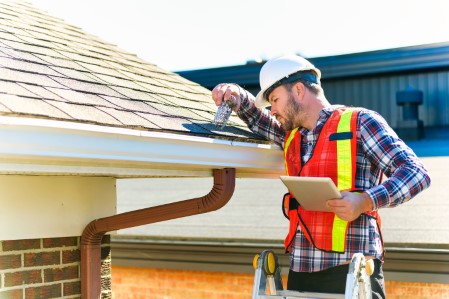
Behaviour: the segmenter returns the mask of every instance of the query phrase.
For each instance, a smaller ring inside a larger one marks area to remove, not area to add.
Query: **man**
[[[290,219],[290,229],[285,242],[286,251],[290,251],[291,261],[287,289],[293,290],[328,293],[344,293],[348,265],[354,253],[361,252],[368,259],[373,259],[375,267],[371,280],[373,298],[386,298],[382,268],[384,250],[381,234],[378,209],[394,207],[407,201],[430,185],[430,178],[424,166],[414,153],[396,134],[382,117],[376,112],[361,108],[353,108],[329,104],[320,83],[321,72],[305,59],[295,55],[287,55],[268,61],[262,68],[260,74],[261,89],[256,98],[236,84],[219,84],[213,89],[212,96],[217,106],[233,97],[237,103],[233,109],[251,130],[273,141],[284,149],[286,172],[291,176],[331,177],[341,192],[342,198],[327,201],[329,212],[305,211],[290,194],[285,195],[283,204],[285,216]],[[271,104],[271,110],[261,108]],[[381,183],[383,174],[387,179]]]

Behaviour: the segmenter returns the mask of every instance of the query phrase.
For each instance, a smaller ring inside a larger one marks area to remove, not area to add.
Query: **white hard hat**
[[[258,107],[264,107],[269,105],[268,99],[264,97],[265,92],[276,83],[285,78],[289,78],[290,75],[297,73],[301,71],[313,71],[316,76],[316,83],[320,82],[321,73],[319,69],[315,68],[315,66],[307,60],[302,57],[295,55],[286,55],[276,58],[275,58],[266,62],[261,69],[259,78],[260,82],[261,90],[257,95],[255,101],[255,105]]]

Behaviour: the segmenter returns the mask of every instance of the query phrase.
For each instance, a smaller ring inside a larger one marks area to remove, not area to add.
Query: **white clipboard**
[[[325,177],[308,177],[286,176],[280,176],[280,178],[295,198],[304,209],[314,211],[323,211],[327,212],[329,211],[326,206],[326,200],[332,199],[341,198],[341,195],[331,178]]]

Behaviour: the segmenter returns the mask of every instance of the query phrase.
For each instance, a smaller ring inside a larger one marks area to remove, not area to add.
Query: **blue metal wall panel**
[[[423,91],[424,97],[423,104],[419,106],[419,117],[424,123],[425,127],[445,126],[449,126],[449,71],[442,71],[425,73],[361,78],[338,79],[323,83],[326,96],[331,103],[365,107],[379,112],[393,127],[397,126],[398,121],[402,118],[402,108],[396,104],[396,92],[409,87]]]

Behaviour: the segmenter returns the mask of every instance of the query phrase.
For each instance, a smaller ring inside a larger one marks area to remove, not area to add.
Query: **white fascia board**
[[[0,116],[0,174],[75,175],[126,177],[144,177],[211,176],[213,168],[235,168],[239,177],[261,177],[274,178],[283,173],[283,154],[279,147],[267,144],[260,144],[175,134],[127,129],[60,121],[18,117]]]

